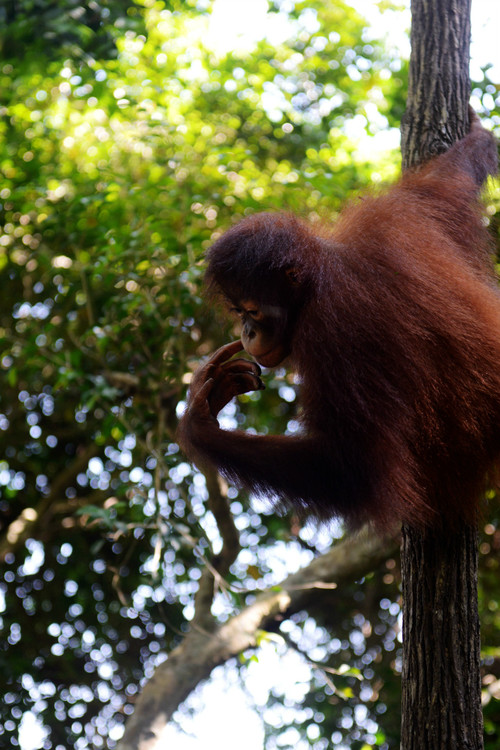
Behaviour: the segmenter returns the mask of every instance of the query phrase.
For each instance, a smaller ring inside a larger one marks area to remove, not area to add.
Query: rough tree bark
[[[407,108],[401,125],[401,144],[403,169],[416,165],[434,155],[444,152],[457,140],[463,137],[468,131],[468,107],[470,92],[469,67],[470,33],[470,14],[471,0],[412,0],[411,52],[409,74]]]
[[[402,750],[480,750],[483,746],[483,733],[480,684],[480,638],[477,599],[477,528],[465,527],[452,534],[441,529],[422,533],[408,526],[402,532],[403,619]],[[468,131],[470,16],[470,0],[412,0],[412,19],[410,73],[407,109],[402,125],[402,154],[404,167],[411,167],[446,149]]]
[[[405,527],[401,551],[403,586],[403,653],[401,750],[480,750],[483,746],[483,733],[479,666],[480,636],[477,602],[477,535],[475,529],[467,528],[455,534],[445,535],[438,532],[420,533]]]

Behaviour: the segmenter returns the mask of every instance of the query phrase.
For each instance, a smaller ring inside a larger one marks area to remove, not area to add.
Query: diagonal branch
[[[214,668],[247,649],[256,647],[258,631],[264,629],[275,629],[276,623],[307,607],[318,588],[336,587],[364,576],[377,567],[397,549],[399,541],[395,538],[381,539],[366,527],[357,535],[340,542],[327,553],[313,560],[307,567],[287,577],[280,586],[264,591],[249,605],[227,622],[209,632],[194,626],[181,644],[169,654],[168,659],[158,667],[154,676],[145,686],[132,716],[128,721],[125,734],[119,745],[119,750],[160,750],[162,731],[174,712],[200,682],[208,678]]]

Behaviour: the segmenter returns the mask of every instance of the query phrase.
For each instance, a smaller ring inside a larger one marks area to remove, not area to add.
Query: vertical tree
[[[423,533],[408,527],[403,529],[402,554],[404,641],[403,654],[402,749],[409,750],[478,750],[483,747],[480,683],[480,641],[477,602],[477,529],[467,526],[452,533],[444,528]],[[470,0],[412,0],[411,57],[407,108],[402,127],[402,145],[403,167],[411,167],[445,150],[468,131],[470,16]]]

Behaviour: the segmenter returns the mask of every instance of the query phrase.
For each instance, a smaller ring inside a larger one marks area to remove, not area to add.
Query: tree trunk
[[[402,750],[478,750],[483,747],[479,664],[480,634],[477,606],[477,531],[468,527],[456,534],[444,534],[440,531],[433,531],[423,534],[408,528],[403,529],[402,553],[404,654],[403,659],[402,731]]]
[[[483,746],[480,680],[480,639],[477,600],[477,528],[465,527],[452,533],[445,530],[421,531],[407,527],[403,531],[402,553],[403,617],[402,732],[401,750],[480,750]],[[402,152],[404,168],[412,167],[447,148],[468,131],[470,15],[470,0],[412,0],[412,20],[410,74],[407,109],[402,125]]]
[[[431,157],[445,151],[457,140],[463,137],[469,130],[468,106],[470,93],[469,64],[470,42],[470,12],[471,0],[412,0],[411,55],[410,60],[407,107],[402,120],[401,133],[401,144],[403,169],[414,166]]]

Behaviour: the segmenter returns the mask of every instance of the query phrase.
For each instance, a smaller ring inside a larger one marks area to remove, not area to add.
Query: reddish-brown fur
[[[500,299],[489,256],[490,245],[478,202],[478,187],[497,169],[496,143],[475,121],[468,136],[419,171],[408,174],[385,195],[358,200],[346,209],[330,232],[320,232],[292,216],[261,214],[244,220],[221,237],[209,252],[208,281],[226,292],[241,288],[241,297],[288,307],[294,320],[290,362],[301,377],[301,410],[304,433],[297,436],[260,436],[222,430],[194,394],[179,428],[180,443],[192,458],[216,465],[225,475],[260,494],[270,495],[322,520],[341,515],[353,526],[371,519],[380,531],[398,520],[419,526],[474,522],[486,475],[500,457]],[[299,286],[291,290],[279,280],[289,267],[296,271]]]

